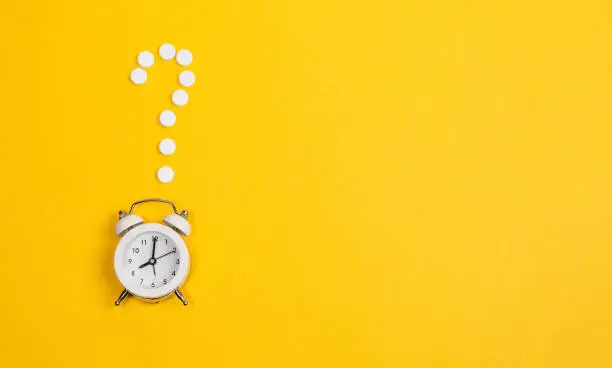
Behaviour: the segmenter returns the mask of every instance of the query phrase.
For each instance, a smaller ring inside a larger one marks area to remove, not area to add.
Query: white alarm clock
[[[190,235],[191,227],[186,219],[187,211],[178,212],[175,205],[170,201],[162,199],[146,199],[132,203],[129,213],[119,212],[119,220],[116,224],[115,231],[121,238],[116,248],[114,258],[114,269],[119,280],[125,289],[114,304],[118,306],[125,297],[132,295],[144,300],[156,302],[174,293],[184,305],[188,304],[179,289],[186,279],[189,271],[190,259],[187,247],[182,237]],[[166,224],[154,223],[145,223],[141,217],[133,213],[135,206],[146,202],[159,202],[171,205],[174,213],[168,215],[162,221]]]

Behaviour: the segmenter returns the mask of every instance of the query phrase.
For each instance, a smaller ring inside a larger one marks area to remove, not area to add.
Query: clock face
[[[184,282],[188,274],[190,260],[188,251],[184,241],[178,233],[169,227],[158,223],[150,223],[136,226],[125,234],[120,241],[115,251],[114,263],[115,271],[119,280],[129,293],[147,299],[157,299],[170,294]]]
[[[176,275],[180,266],[181,258],[180,251],[173,239],[163,233],[155,231],[147,231],[141,233],[130,241],[124,251],[123,258],[123,265],[132,279],[132,284],[135,284],[145,289],[154,289],[162,287],[169,284]]]

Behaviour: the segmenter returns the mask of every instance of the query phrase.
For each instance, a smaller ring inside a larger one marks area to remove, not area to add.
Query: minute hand
[[[155,257],[156,241],[157,243],[158,238],[157,236],[153,236],[152,239],[153,246],[152,247],[152,252],[151,259],[154,259]]]
[[[175,250],[168,252],[154,259],[159,260],[161,258],[162,258],[172,253],[174,253],[177,251]]]

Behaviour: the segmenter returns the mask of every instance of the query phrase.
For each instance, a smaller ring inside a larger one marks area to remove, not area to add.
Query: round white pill
[[[168,138],[162,140],[159,144],[159,150],[163,155],[167,156],[171,155],[175,152],[176,148],[176,144],[175,143],[172,139]]]
[[[161,58],[165,60],[169,60],[173,59],[176,53],[175,47],[173,45],[169,44],[163,44],[159,49],[159,53]]]
[[[170,110],[165,110],[160,114],[159,119],[160,123],[165,127],[170,127],[174,125],[176,121],[176,116],[174,112]]]
[[[184,71],[179,74],[179,82],[182,86],[187,87],[188,87],[192,86],[195,82],[195,76],[193,72],[189,71]]]
[[[147,79],[147,74],[145,70],[141,68],[136,68],[131,72],[130,77],[131,81],[135,84],[140,85],[145,83]]]
[[[177,57],[177,61],[179,65],[183,66],[187,66],[191,64],[193,59],[191,52],[187,50],[183,49],[178,52]]]
[[[147,51],[144,51],[138,54],[138,64],[144,68],[148,68],[152,66],[154,63],[154,56],[151,52]]]
[[[172,181],[174,177],[174,172],[171,167],[166,166],[162,166],[164,167],[159,168],[157,172],[157,177],[160,182],[164,183],[168,183]]]
[[[188,95],[186,91],[180,89],[175,91],[172,95],[172,101],[175,105],[179,106],[183,106],[187,104],[188,100]]]

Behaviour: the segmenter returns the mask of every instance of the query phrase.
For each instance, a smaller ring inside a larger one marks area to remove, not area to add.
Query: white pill
[[[138,54],[138,64],[144,68],[148,68],[152,66],[154,63],[154,56],[151,52],[147,51],[144,51]]]
[[[195,82],[195,76],[193,72],[189,71],[184,71],[179,74],[179,82],[182,86],[187,87],[188,87],[192,86]]]
[[[130,77],[131,81],[135,84],[140,85],[145,83],[147,79],[147,74],[145,70],[141,68],[136,68],[131,72]]]
[[[175,152],[176,148],[176,144],[171,138],[167,138],[162,140],[159,144],[159,150],[163,155],[167,156],[171,155]]]
[[[160,114],[159,119],[160,123],[165,127],[170,127],[174,125],[176,121],[176,116],[174,112],[170,110],[165,110]]]
[[[157,172],[157,177],[160,182],[164,183],[168,183],[172,181],[174,177],[174,172],[171,167],[166,166],[162,166],[164,167],[159,168]]]
[[[169,60],[173,59],[176,53],[175,47],[173,45],[169,44],[163,44],[159,49],[159,53],[161,58],[165,60]]]
[[[172,95],[172,100],[175,105],[179,106],[183,106],[187,104],[188,100],[188,95],[186,91],[180,89],[175,91]]]
[[[177,61],[179,65],[183,66],[187,66],[191,64],[193,59],[191,52],[187,50],[183,49],[178,52],[177,57]]]

